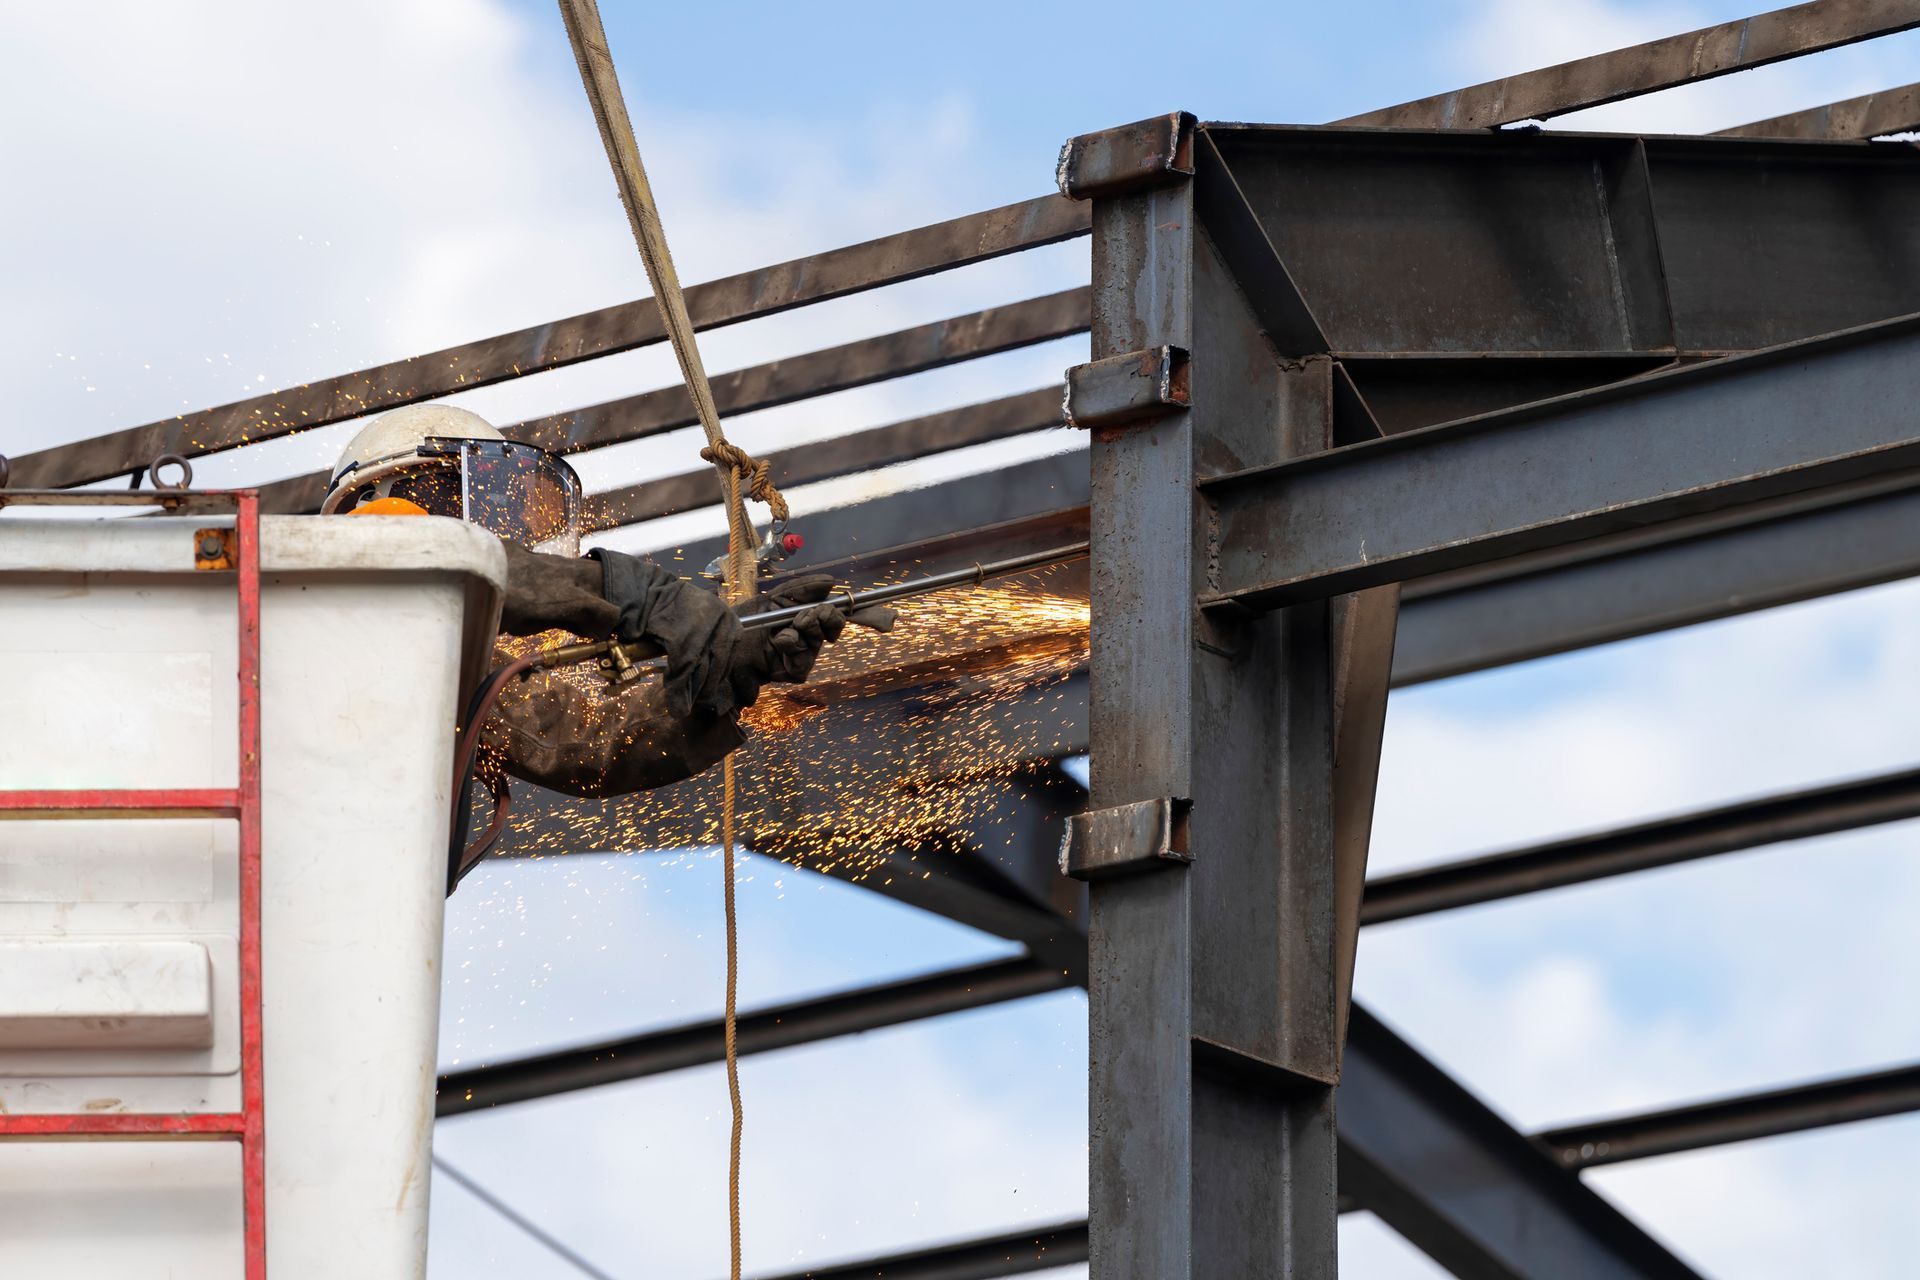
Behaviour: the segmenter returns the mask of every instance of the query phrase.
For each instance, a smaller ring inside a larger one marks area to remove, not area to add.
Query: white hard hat
[[[350,505],[347,498],[397,473],[416,470],[431,463],[421,457],[420,448],[429,438],[504,441],[505,436],[478,414],[463,408],[442,404],[414,404],[395,409],[376,418],[359,430],[344,448],[331,477],[320,513],[333,514]]]
[[[348,513],[377,499],[399,498],[426,513],[464,519],[529,548],[569,555],[579,554],[581,488],[578,476],[566,462],[533,445],[512,441],[475,412],[446,404],[419,404],[394,409],[371,422],[350,440],[333,472],[321,509],[322,514]]]

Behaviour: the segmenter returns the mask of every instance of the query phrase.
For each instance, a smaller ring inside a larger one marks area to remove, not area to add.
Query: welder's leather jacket
[[[664,786],[688,778],[719,762],[745,740],[736,718],[697,710],[686,720],[668,713],[660,680],[644,680],[620,686],[571,679],[551,672],[539,672],[507,686],[481,732],[482,754],[514,777],[578,797],[607,798]],[[496,649],[496,668],[510,659]]]

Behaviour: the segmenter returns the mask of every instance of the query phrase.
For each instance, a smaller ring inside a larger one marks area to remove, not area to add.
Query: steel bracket
[[[1188,180],[1194,174],[1193,151],[1197,119],[1188,112],[1176,112],[1072,138],[1062,148],[1056,170],[1056,181],[1063,194],[1077,200],[1105,197]]]
[[[1192,802],[1183,798],[1163,798],[1090,811],[1069,818],[1060,853],[1061,872],[1079,880],[1093,880],[1182,866],[1193,861],[1188,842],[1188,820]]]
[[[1172,346],[1162,346],[1100,359],[1068,370],[1063,408],[1066,423],[1071,427],[1092,430],[1115,427],[1157,418],[1190,406],[1190,355],[1185,349]]]

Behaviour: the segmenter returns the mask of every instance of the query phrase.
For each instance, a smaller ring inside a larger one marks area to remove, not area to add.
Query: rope
[[[714,465],[722,483],[730,532],[725,598],[734,605],[754,595],[757,584],[754,538],[742,497],[743,484],[752,498],[767,505],[776,522],[788,519],[787,503],[770,479],[770,466],[725,439],[681,288],[613,66],[596,0],[558,0],[578,68],[666,329],[707,442],[699,455]],[[731,754],[723,763],[722,831],[726,957],[724,1034],[727,1078],[732,1111],[729,1170],[731,1280],[740,1280],[742,1272],[741,1163],[744,1117],[737,1061],[738,932],[735,875],[736,770]]]
[[[729,468],[732,473],[745,479],[749,488],[749,497],[768,506],[772,518],[779,523],[786,523],[791,513],[785,498],[771,482],[771,463],[755,457],[723,438],[719,443],[702,448],[698,455],[704,460]]]

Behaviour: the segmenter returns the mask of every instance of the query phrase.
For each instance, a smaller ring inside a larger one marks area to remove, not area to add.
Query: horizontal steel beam
[[[1403,1204],[1391,1178],[1369,1162],[1367,1143],[1383,1138],[1412,1146],[1433,1135],[1432,1124],[1465,1126],[1488,1118],[1478,1101],[1466,1100],[1427,1065],[1406,1071],[1420,1083],[1423,1098],[1410,1117],[1349,1106],[1342,1110],[1342,1211],[1369,1208],[1398,1230],[1417,1232],[1416,1242],[1462,1276],[1538,1275],[1555,1277],[1584,1274],[1558,1265],[1574,1255],[1541,1256],[1549,1246],[1532,1239],[1534,1231],[1557,1224],[1532,1216],[1532,1206],[1506,1200],[1504,1180],[1472,1178],[1480,1158],[1494,1149],[1540,1178],[1540,1148],[1569,1171],[1920,1111],[1920,1065],[1890,1069],[1611,1120],[1545,1130],[1525,1143],[1535,1150],[1528,1155],[1502,1136],[1486,1137],[1470,1148],[1439,1144],[1421,1152],[1424,1166],[1444,1170],[1460,1196],[1486,1199],[1478,1221],[1505,1225],[1504,1238],[1468,1240],[1466,1257],[1451,1252],[1461,1227],[1432,1217],[1448,1208],[1417,1197]],[[1537,1271],[1487,1270],[1492,1251],[1532,1245]],[[1626,1274],[1671,1274],[1671,1259],[1661,1255],[1650,1260],[1651,1269]],[[1430,1114],[1425,1103],[1446,1096],[1451,1116]],[[1356,1032],[1364,1042],[1382,1028],[1370,1016]],[[1583,1216],[1593,1211],[1584,1195],[1573,1202]],[[1393,1132],[1382,1131],[1385,1124],[1405,1122]],[[1373,1048],[1389,1055],[1394,1050],[1383,1043]],[[847,1272],[851,1275],[896,1274],[885,1272]]]
[[[819,441],[763,455],[783,489],[878,468],[960,448],[1061,426],[1061,396],[1057,387],[1048,387]],[[721,502],[720,484],[712,468],[706,467],[610,491],[589,499],[587,526],[592,531],[607,530]]]
[[[1625,533],[1407,583],[1394,655],[1394,684],[1405,686],[1920,575],[1920,486],[1903,476]],[[1086,454],[1074,452],[882,499],[817,513],[801,520],[810,546],[794,567],[862,583],[918,567],[940,569],[1086,538]],[[705,564],[720,548],[707,540],[681,551],[681,564]]]
[[[900,331],[716,375],[709,380],[718,408],[731,417],[926,371],[1087,331],[1089,320],[1089,290],[1081,288],[959,316]],[[698,421],[684,384],[676,384],[586,407],[504,426],[505,435],[567,454],[631,441],[694,425]],[[265,485],[261,496],[266,510],[289,513],[317,510],[329,475],[324,470]],[[784,484],[798,483],[782,471],[775,475]]]
[[[1363,924],[1377,924],[1703,858],[1920,816],[1920,770],[1906,770],[1865,779],[1782,794],[1529,847],[1368,880],[1361,915]]]
[[[1218,565],[1202,604],[1266,609],[1479,564],[1609,534],[1920,467],[1920,428],[1911,407],[1920,401],[1920,320],[1907,318],[1646,377],[1624,384],[1341,449],[1204,483],[1218,523]]]
[[[1920,129],[1920,82],[1864,95],[1717,131],[1717,136],[1786,138],[1814,140],[1865,139]]]
[[[131,473],[164,452],[196,457],[392,408],[660,342],[665,338],[656,304],[647,298],[193,413],[27,454],[13,460],[12,484],[24,488],[68,487]],[[757,318],[1088,234],[1087,207],[1050,195],[693,286],[686,291],[687,307],[697,329],[709,329]]]
[[[1561,1127],[1539,1133],[1534,1140],[1553,1152],[1565,1168],[1577,1169],[1657,1156],[1920,1111],[1920,1065],[1912,1065],[1610,1119]]]
[[[1818,0],[1556,65],[1353,116],[1338,123],[1409,128],[1485,128],[1524,120],[1545,118],[1703,80],[1920,26],[1920,4],[1907,0]]]
[[[760,1280],[867,1280],[879,1276],[892,1280],[990,1280],[1076,1264],[1088,1260],[1088,1233],[1085,1221],[1018,1230],[990,1237],[853,1262],[810,1267],[802,1271],[756,1278]]]
[[[1072,983],[1067,975],[1024,958],[986,964],[743,1013],[737,1023],[738,1052],[745,1056],[1056,991]],[[725,1055],[723,1022],[714,1020],[452,1072],[440,1077],[435,1114],[444,1117],[721,1061]]]
[[[1410,582],[1395,657],[1395,684],[1413,684],[1913,577],[1920,572],[1920,484],[1913,476],[1897,476],[1598,539]]]

